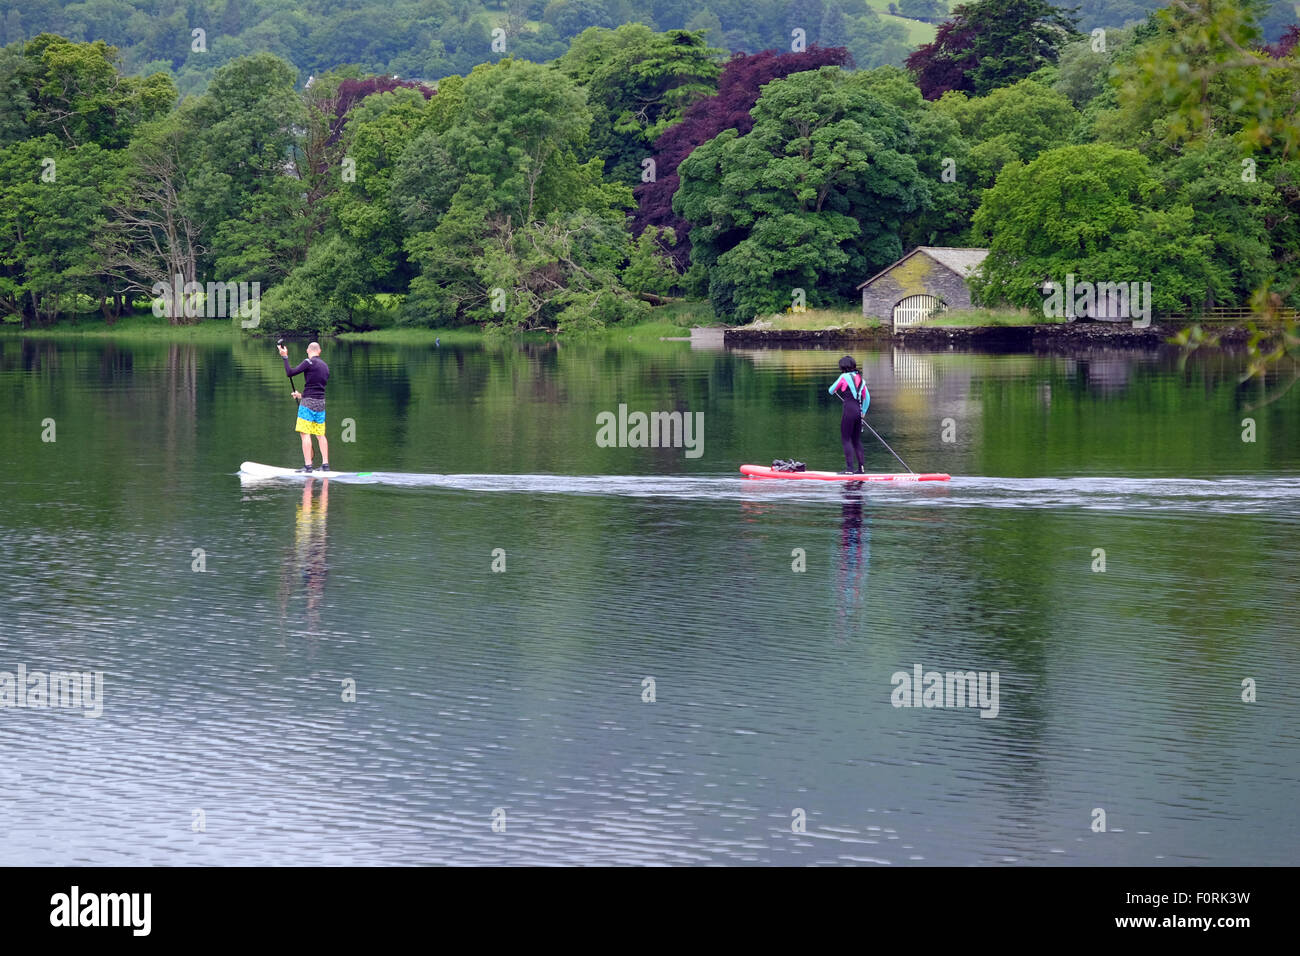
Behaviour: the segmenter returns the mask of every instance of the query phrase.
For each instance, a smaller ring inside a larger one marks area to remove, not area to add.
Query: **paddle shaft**
[[[910,468],[884,440],[866,420],[864,415],[862,419],[862,424],[871,431],[900,463],[907,469],[909,473],[915,474],[914,470]]]
[[[296,387],[296,383],[294,381],[294,376],[290,374],[291,392],[291,398],[293,391],[297,391]],[[282,339],[277,342],[277,348],[283,347],[283,341]],[[299,399],[294,398],[295,402]]]

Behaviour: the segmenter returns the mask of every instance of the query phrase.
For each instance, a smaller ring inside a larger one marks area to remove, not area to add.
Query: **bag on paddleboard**
[[[805,464],[795,460],[785,460],[777,459],[772,461],[772,470],[780,472],[802,472],[806,470]]]

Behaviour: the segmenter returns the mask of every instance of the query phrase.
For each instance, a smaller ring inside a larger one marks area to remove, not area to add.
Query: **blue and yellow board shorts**
[[[323,436],[325,432],[325,426],[326,416],[324,399],[310,398],[303,398],[299,405],[295,431],[305,434]]]

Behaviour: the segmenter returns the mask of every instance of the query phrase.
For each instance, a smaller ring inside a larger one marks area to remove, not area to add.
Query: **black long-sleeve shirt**
[[[304,398],[312,398],[323,399],[325,395],[325,388],[329,375],[329,367],[322,359],[309,357],[296,367],[290,368],[287,356],[283,357],[286,374],[291,377],[301,373],[305,373],[305,383],[300,391]]]

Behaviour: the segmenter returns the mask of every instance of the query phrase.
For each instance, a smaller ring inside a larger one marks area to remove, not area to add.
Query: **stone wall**
[[[1168,320],[1135,330],[1129,323],[1083,321],[1023,326],[948,327],[914,327],[892,332],[886,327],[874,329],[822,329],[816,330],[727,328],[724,334],[726,345],[733,347],[790,347],[825,348],[868,344],[928,350],[953,348],[1013,351],[1071,351],[1094,346],[1174,349],[1167,340],[1190,323],[1185,320]],[[1223,348],[1243,347],[1251,334],[1243,325],[1217,325],[1212,329]]]
[[[924,253],[918,253],[903,261],[862,289],[863,317],[874,317],[892,325],[892,309],[900,300],[912,295],[927,294],[941,298],[950,309],[970,309],[972,296],[965,280]]]

